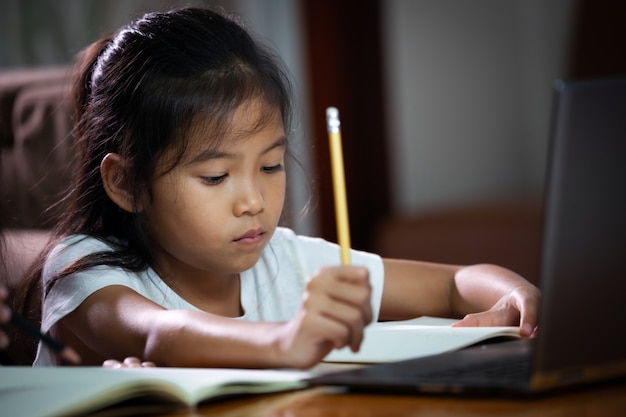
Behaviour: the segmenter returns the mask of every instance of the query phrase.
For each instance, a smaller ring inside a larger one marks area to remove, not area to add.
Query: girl
[[[278,226],[284,204],[291,114],[290,85],[278,59],[258,43],[233,19],[205,9],[186,8],[166,13],[147,14],[110,38],[103,39],[88,48],[81,58],[75,89],[77,111],[75,124],[80,169],[68,198],[71,205],[59,227],[59,239],[34,278],[44,280],[42,328],[77,350],[85,364],[100,364],[106,358],[133,356],[168,366],[307,368],[319,362],[333,349],[348,346],[358,351],[365,325],[374,320],[403,319],[422,315],[464,317],[458,325],[521,325],[523,334],[530,336],[537,322],[539,290],[509,270],[490,265],[462,267],[382,258],[374,254],[352,251],[352,266],[338,266],[339,246],[319,239],[296,236],[292,231]],[[56,365],[56,359],[40,345],[34,365]]]

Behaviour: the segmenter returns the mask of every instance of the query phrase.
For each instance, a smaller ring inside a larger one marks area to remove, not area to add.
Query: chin
[[[257,254],[243,257],[239,259],[239,261],[234,264],[232,269],[233,269],[235,273],[240,273],[250,269],[256,265],[260,258],[261,252]]]

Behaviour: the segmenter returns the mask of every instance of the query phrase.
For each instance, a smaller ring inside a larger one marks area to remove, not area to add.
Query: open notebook
[[[313,384],[340,385],[356,390],[367,390],[401,392],[483,392],[532,393],[617,378],[626,378],[626,341],[621,330],[626,319],[626,271],[623,266],[626,248],[626,79],[615,78],[572,82],[557,82],[555,90],[547,183],[540,285],[542,292],[541,316],[537,338],[484,344],[436,355],[381,364],[314,377],[309,381]]]
[[[111,369],[95,367],[0,367],[0,416],[43,417],[93,415],[116,415],[153,415],[171,411],[190,409],[202,403],[219,398],[303,389],[307,385],[301,381],[308,373],[296,371],[196,368],[143,368]]]
[[[349,347],[335,350],[324,358],[324,362],[331,363],[353,363],[360,364],[390,362],[406,359],[421,357],[457,350],[480,342],[520,338],[520,328],[516,326],[484,327],[451,327],[459,320],[424,316],[414,319],[399,321],[379,322],[368,325],[365,329],[364,339],[358,352],[352,352]]]

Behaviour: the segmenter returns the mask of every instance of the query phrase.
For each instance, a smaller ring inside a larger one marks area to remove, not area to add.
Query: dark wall
[[[303,0],[306,45],[308,52],[311,97],[310,116],[313,126],[314,165],[317,173],[318,216],[320,236],[336,242],[336,232],[328,140],[325,116],[326,108],[330,106],[338,107],[340,113],[350,226],[352,246],[364,250],[373,250],[373,233],[377,226],[388,213],[390,205],[389,174],[387,157],[381,46],[380,4],[378,0]]]

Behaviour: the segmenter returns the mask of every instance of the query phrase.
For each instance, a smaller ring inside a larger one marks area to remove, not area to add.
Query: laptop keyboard
[[[491,362],[483,362],[461,368],[455,368],[435,370],[427,373],[415,372],[421,379],[428,379],[434,381],[454,380],[455,381],[463,380],[470,381],[500,380],[507,381],[519,381],[527,379],[529,374],[530,368],[528,358],[518,357],[520,358],[507,358],[507,360],[499,360]]]

